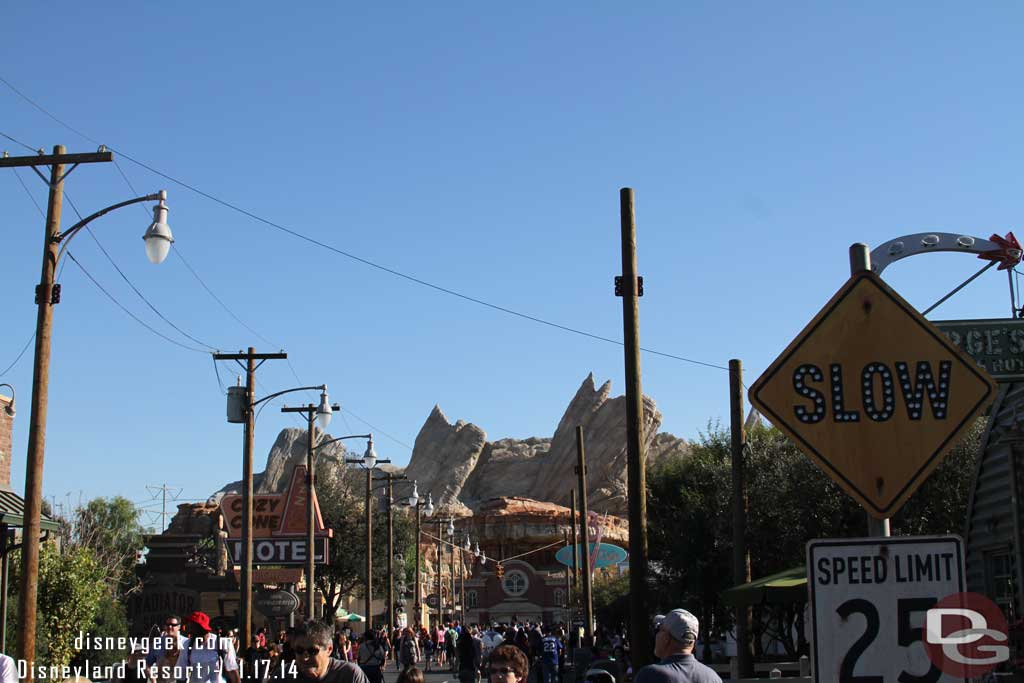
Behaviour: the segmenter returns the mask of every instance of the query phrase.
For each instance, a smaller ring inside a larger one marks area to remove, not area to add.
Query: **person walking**
[[[330,625],[311,619],[294,628],[290,635],[290,640],[295,657],[296,676],[284,676],[290,680],[296,680],[305,683],[370,683],[363,670],[351,663],[332,657],[333,647],[332,639],[333,629]]]
[[[543,683],[560,683],[559,667],[563,654],[563,645],[560,639],[551,633],[550,626],[544,625],[544,636],[541,642],[541,654],[540,659],[543,676]]]
[[[411,628],[407,627],[403,632],[397,647],[400,667],[403,672],[414,666],[419,662],[420,656],[420,649],[415,636]]]
[[[692,654],[699,634],[699,622],[694,615],[683,609],[675,609],[665,615],[658,615],[655,619],[656,628],[654,646],[654,652],[660,661],[641,668],[636,674],[635,683],[722,683],[722,680],[714,670],[699,662]]]
[[[386,666],[387,653],[383,646],[378,640],[374,631],[369,629],[365,633],[359,647],[357,655],[359,666],[370,683],[383,683],[383,672]]]
[[[478,683],[481,663],[480,649],[477,644],[479,640],[472,637],[469,632],[464,632],[456,641],[459,683]]]

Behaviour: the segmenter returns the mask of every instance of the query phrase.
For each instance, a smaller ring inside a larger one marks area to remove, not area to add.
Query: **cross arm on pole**
[[[96,152],[94,153],[60,154],[41,154],[28,156],[10,157],[0,157],[0,168],[52,165],[61,164],[74,164],[104,162],[113,162],[113,154],[109,152]]]

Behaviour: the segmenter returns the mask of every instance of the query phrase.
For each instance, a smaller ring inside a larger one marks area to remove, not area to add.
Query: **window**
[[[1013,564],[1009,550],[990,553],[986,554],[986,575],[988,596],[999,606],[1008,620],[1014,621],[1014,593]]]
[[[555,606],[561,607],[565,607],[565,591],[561,588],[557,588],[554,592],[554,602]]]
[[[478,603],[478,596],[476,590],[467,590],[466,593],[466,604],[467,608],[476,608]]]
[[[506,594],[512,597],[517,597],[523,595],[526,591],[529,585],[527,577],[525,573],[519,570],[506,571],[503,581],[503,588]]]

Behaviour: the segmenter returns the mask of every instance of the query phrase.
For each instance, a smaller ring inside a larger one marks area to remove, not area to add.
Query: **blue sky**
[[[99,141],[223,201],[364,259],[491,303],[595,334],[621,340],[621,303],[612,294],[612,278],[620,272],[618,189],[636,188],[640,270],[646,281],[640,317],[643,346],[716,365],[743,358],[749,385],[847,278],[847,246],[931,230],[987,236],[1015,229],[1021,212],[1020,47],[1024,10],[1016,3],[640,3],[399,3],[375,5],[248,3],[144,3],[12,4],[6,8],[0,77],[84,136],[62,126],[0,82],[0,131],[30,146],[92,152]],[[119,156],[117,164],[140,194],[166,188],[179,252],[230,310],[264,339],[239,324],[205,291],[175,253],[159,268],[145,261],[141,239],[148,213],[133,206],[96,221],[93,232],[127,276],[165,317],[203,343],[226,351],[286,349],[292,365],[271,360],[259,371],[260,393],[324,381],[348,413],[330,428],[337,435],[377,428],[379,454],[402,464],[432,406],[485,428],[490,438],[548,436],[587,373],[623,392],[622,347],[546,327],[432,290],[307,243],[197,194]],[[55,325],[44,490],[59,500],[117,494],[145,502],[150,484],[182,488],[181,498],[200,498],[240,475],[241,429],[224,421],[224,400],[209,355],[173,345],[133,322],[68,261]],[[0,371],[13,361],[33,331],[43,220],[12,170],[0,173],[3,247],[0,251]],[[728,413],[727,372],[647,354],[642,362],[644,388],[664,414],[662,429],[688,438]],[[982,265],[964,255],[933,255],[900,262],[885,275],[915,306],[926,307]],[[84,215],[135,195],[113,164],[82,166],[68,178],[66,193]],[[135,296],[87,234],[80,234],[70,252],[128,309],[164,334],[193,347]],[[1010,308],[1006,275],[991,271],[935,313],[934,318],[1006,317]],[[23,487],[32,349],[0,380],[18,387],[13,485]],[[270,408],[258,422],[256,452],[261,464],[279,429],[298,423]],[[24,169],[18,173],[37,203],[45,203],[43,183]],[[28,151],[2,139],[12,155]]]

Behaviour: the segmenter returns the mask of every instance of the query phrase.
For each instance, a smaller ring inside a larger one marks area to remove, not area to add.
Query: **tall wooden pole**
[[[465,577],[466,573],[465,560],[465,554],[461,554],[459,566],[460,572],[460,589],[461,621],[460,623],[465,632],[466,626],[466,612],[465,589]]]
[[[435,626],[439,628],[441,621],[441,616],[443,603],[442,600],[442,569],[443,565],[442,528],[442,520],[438,518],[437,547],[437,559],[436,563],[437,577],[437,592],[438,614],[437,620]]]
[[[315,406],[308,404],[306,413],[308,433],[307,464],[307,494],[306,498],[307,554],[306,576],[307,584],[307,619],[315,619],[315,518],[313,502],[314,488]]]
[[[571,491],[571,521],[570,525],[571,531],[571,539],[573,548],[572,559],[572,582],[578,587],[580,579],[578,563],[579,553],[579,549],[577,533],[577,492],[575,487]]]
[[[571,569],[569,565],[566,565],[565,572],[566,585],[565,602],[565,610],[567,627],[571,633],[572,625],[571,611],[572,597],[572,586]],[[569,532],[563,529],[563,537],[565,545],[569,545]],[[575,549],[573,546],[573,553],[575,553]]]
[[[867,270],[871,270],[871,260],[868,245],[861,243],[855,243],[849,247],[849,258],[851,275]],[[869,537],[887,537],[891,536],[889,519],[878,519],[869,513],[866,513],[868,532]]]
[[[253,505],[254,495],[253,472],[253,460],[255,421],[255,371],[263,361],[274,359],[287,359],[287,354],[283,352],[258,354],[252,346],[246,352],[230,353],[225,354],[219,353],[213,355],[214,360],[224,360],[245,361],[246,376],[245,397],[242,414],[244,426],[243,437],[242,525],[241,536],[242,551],[240,577],[240,601],[239,610],[241,654],[251,645],[252,636],[253,548]]]
[[[373,502],[372,493],[372,468],[366,468],[366,500],[365,505],[366,527],[366,552],[365,569],[366,573],[365,606],[366,632],[372,631],[373,627],[372,608],[372,506]]]
[[[744,450],[746,443],[744,420],[742,362],[732,358],[729,362],[730,384],[730,416],[731,436],[733,528],[733,585],[748,583],[751,579],[750,557],[746,545],[746,519],[748,502],[744,478]],[[753,676],[751,645],[748,636],[752,613],[750,606],[736,607],[736,624],[735,631],[738,671],[743,678]]]
[[[623,301],[624,351],[626,383],[628,506],[629,529],[630,642],[633,670],[637,671],[653,658],[647,595],[646,480],[643,423],[643,397],[641,383],[639,325],[639,297],[641,293],[637,270],[636,237],[634,194],[632,188],[621,188],[620,193],[620,205],[622,256],[621,294]]]
[[[421,506],[417,503],[415,512],[416,516],[415,551],[415,604],[414,606],[417,630],[423,623],[422,614],[421,561]]]
[[[394,478],[389,472],[387,475],[387,521],[388,529],[387,540],[388,544],[387,559],[388,591],[388,605],[385,613],[387,614],[387,624],[389,631],[395,627],[395,620],[394,580],[393,565],[393,557],[394,553],[393,536],[393,482]]]
[[[37,318],[26,475],[24,502],[24,525],[18,613],[18,659],[29,663],[27,680],[33,680],[35,655],[37,615],[37,599],[40,547],[42,500],[42,484],[48,404],[48,388],[53,316],[53,286],[55,281],[58,252],[58,242],[63,196],[64,163],[54,163],[51,168],[40,283],[36,291]],[[55,156],[65,154],[65,148],[58,144],[53,151]]]
[[[253,538],[254,490],[253,463],[255,420],[254,405],[255,399],[255,349],[249,346],[246,361],[246,387],[244,413],[243,460],[243,505],[242,554],[240,607],[241,647],[248,650],[252,642],[252,606]]]
[[[454,620],[456,613],[455,609],[456,599],[456,581],[455,570],[456,552],[457,548],[455,544],[455,536],[453,535],[449,538],[452,544],[450,548],[450,598],[452,606],[451,619]]]
[[[590,568],[590,549],[588,523],[588,513],[586,471],[586,465],[583,430],[579,424],[576,428],[577,456],[577,468],[579,495],[581,503],[581,513],[579,525],[582,549],[583,606],[585,622],[584,626],[585,646],[593,645],[593,615],[592,590]]]

